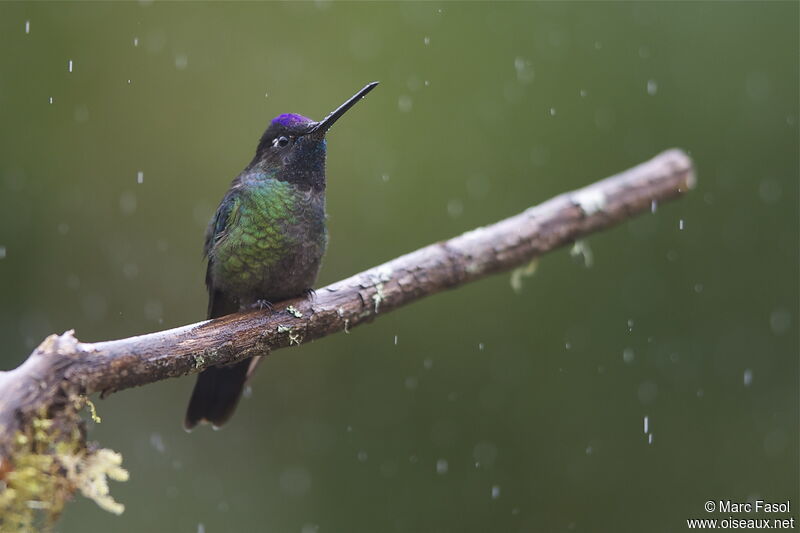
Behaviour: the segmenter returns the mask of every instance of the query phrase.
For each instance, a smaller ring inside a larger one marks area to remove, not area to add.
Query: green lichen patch
[[[89,404],[86,398],[76,397],[59,415],[57,420],[48,418],[44,410],[33,418],[25,428],[16,432],[13,443],[0,462],[0,531],[11,533],[24,533],[49,530],[75,492],[79,491],[107,511],[118,514],[124,510],[124,506],[113,499],[109,492],[108,479],[123,481],[128,480],[128,472],[121,467],[122,456],[111,450],[94,447],[87,447],[81,427],[82,423],[78,411]],[[90,412],[96,417],[96,411],[90,407]]]
[[[591,268],[593,265],[593,253],[587,242],[579,239],[575,241],[570,251],[570,256],[575,260],[583,263],[586,268]]]
[[[538,259],[534,259],[528,264],[513,270],[511,274],[510,283],[513,290],[517,293],[521,293],[523,286],[523,278],[530,277],[534,275],[538,267]]]
[[[385,297],[383,290],[384,286],[382,282],[380,282],[375,285],[376,293],[372,297],[374,304],[374,311],[376,315],[379,311],[380,304],[384,301]]]
[[[205,363],[205,357],[202,355],[197,354],[193,356],[193,364],[195,369],[201,368]]]

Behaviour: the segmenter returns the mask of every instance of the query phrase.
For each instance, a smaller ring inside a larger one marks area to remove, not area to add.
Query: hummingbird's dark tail
[[[200,423],[211,423],[216,429],[224,424],[232,415],[239,401],[250,373],[255,368],[262,357],[258,356],[231,365],[212,367],[205,370],[198,375],[186,413],[184,424],[185,430],[190,430]],[[226,297],[219,291],[210,291],[208,314],[209,318],[220,317],[237,311],[238,307],[235,302]]]
[[[184,423],[185,429],[189,430],[195,427],[198,423],[205,422],[210,423],[215,427],[220,427],[228,420],[233,413],[242,394],[248,375],[248,371],[253,360],[249,359],[228,366],[212,367],[204,371],[198,376],[187,410]]]

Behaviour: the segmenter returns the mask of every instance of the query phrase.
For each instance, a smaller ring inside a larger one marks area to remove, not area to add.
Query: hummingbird
[[[325,203],[326,175],[326,135],[332,125],[379,83],[372,81],[322,120],[316,121],[298,114],[281,114],[273,119],[261,137],[252,161],[232,182],[210,222],[205,234],[204,254],[207,259],[206,282],[208,294],[208,319],[254,308],[272,307],[270,303],[311,293],[328,243]],[[188,431],[200,423],[210,423],[217,429],[231,417],[241,396],[244,386],[263,356],[257,356],[233,364],[208,368],[199,374],[186,413],[184,426]]]

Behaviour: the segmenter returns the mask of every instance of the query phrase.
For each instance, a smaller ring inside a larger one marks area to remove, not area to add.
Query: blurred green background
[[[321,118],[369,80],[382,85],[337,125],[329,139],[328,188],[331,240],[319,286],[421,246],[487,223],[634,165],[671,146],[688,149],[697,163],[699,187],[684,199],[587,240],[595,260],[590,269],[563,250],[545,258],[520,295],[512,292],[507,274],[430,298],[350,333],[271,355],[252,384],[253,391],[224,431],[184,433],[181,423],[193,376],[119,393],[97,403],[103,421],[90,436],[123,454],[132,479],[111,489],[128,510],[117,518],[78,496],[56,528],[62,532],[335,532],[680,531],[689,517],[711,517],[701,507],[707,499],[790,499],[798,517],[798,48],[798,3],[233,3],[116,3],[0,4],[0,365],[16,367],[47,334],[74,328],[82,341],[124,337],[201,320],[206,308],[201,250],[204,227],[231,179],[245,166],[270,118],[285,111]]]

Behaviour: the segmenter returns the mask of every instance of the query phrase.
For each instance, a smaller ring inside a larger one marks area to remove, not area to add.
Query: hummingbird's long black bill
[[[368,84],[345,102],[321,121],[316,123],[307,133],[323,136],[337,120],[379,84],[377,81]]]

